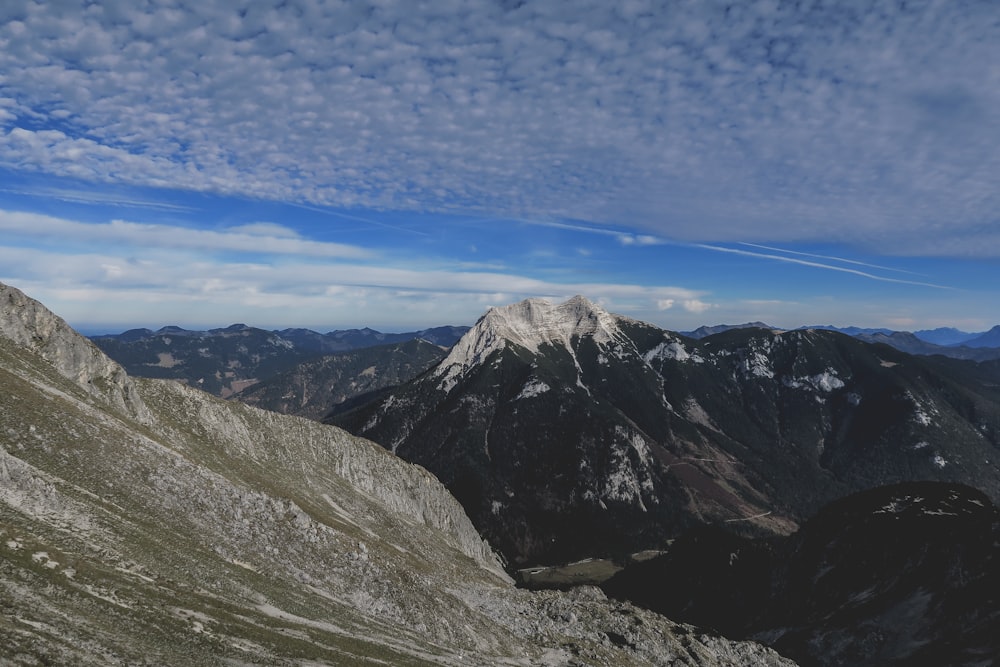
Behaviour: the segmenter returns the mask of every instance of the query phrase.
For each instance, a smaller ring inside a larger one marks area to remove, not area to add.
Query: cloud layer
[[[460,212],[622,225],[679,240],[768,242],[821,239],[876,247],[889,254],[1000,255],[1000,244],[983,243],[983,233],[998,224],[1000,144],[1000,9],[993,2],[745,2],[579,2],[491,0],[408,2],[249,1],[50,3],[15,0],[0,7],[0,167],[88,180],[182,189],[338,207]]]
[[[386,258],[373,251],[347,245],[303,240],[288,227],[272,223],[250,223],[218,231],[196,230],[174,225],[125,222],[93,223],[0,209],[0,235],[7,243],[0,244],[0,281],[13,283],[71,321],[85,325],[171,323],[214,325],[239,321],[270,325],[421,327],[474,321],[487,307],[539,296],[562,300],[576,294],[587,294],[616,311],[643,316],[676,306],[677,312],[700,313],[712,306],[701,300],[705,291],[670,285],[643,285],[624,281],[548,280],[502,266],[457,266],[450,260]]]

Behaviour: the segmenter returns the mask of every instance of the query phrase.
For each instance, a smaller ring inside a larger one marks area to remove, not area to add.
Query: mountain
[[[342,330],[336,330],[323,334],[307,329],[286,329],[273,332],[298,347],[325,354],[330,354],[370,347],[405,342],[416,339],[424,340],[438,346],[450,347],[467,331],[469,327],[441,326],[422,330],[402,333],[383,333],[370,328]]]
[[[997,325],[985,333],[969,340],[963,341],[965,346],[973,348],[1000,348],[1000,325]]]
[[[808,325],[799,328],[806,330],[824,330],[840,332],[850,336],[873,335],[877,334],[889,336],[896,332],[892,330],[883,328],[862,328],[854,326],[844,327],[838,327],[831,325]]]
[[[853,491],[910,479],[965,482],[1000,499],[1000,376],[997,368],[935,357],[915,357],[886,346],[867,344],[837,332],[733,329],[698,341],[604,311],[580,296],[560,305],[533,299],[487,312],[437,367],[371,403],[330,419],[435,473],[457,497],[483,535],[516,566],[563,562],[659,548],[688,528],[708,522],[725,523],[749,532],[788,533],[824,504]]]
[[[287,329],[279,331],[268,331],[241,324],[235,324],[228,327],[201,331],[193,331],[174,326],[164,327],[154,332],[148,329],[133,329],[117,335],[105,335],[92,338],[93,342],[134,376],[173,379],[181,381],[218,396],[227,398],[261,381],[292,370],[298,364],[322,355],[418,339],[450,347],[468,328],[447,326],[400,334],[384,334],[371,329],[336,331],[322,334],[306,329]]]
[[[757,321],[753,322],[735,325],[726,325],[726,324],[711,326],[702,326],[692,331],[686,332],[682,332],[682,335],[695,339],[700,339],[712,335],[735,329],[751,328],[770,329],[775,328],[762,322]]]
[[[359,397],[371,397],[377,392],[410,380],[440,362],[447,355],[447,350],[420,338],[399,343],[365,348],[321,357],[302,362],[289,371],[277,375],[246,388],[231,398],[247,404],[285,414],[292,414],[318,420],[328,415],[333,409]]]
[[[995,359],[1000,359],[1000,347],[971,347],[966,344],[955,346],[944,346],[927,342],[921,339],[914,334],[906,332],[894,332],[888,335],[879,333],[871,334],[857,334],[857,338],[866,342],[890,345],[898,350],[911,354],[927,356],[939,355],[957,359],[963,359],[977,361],[985,361]]]
[[[202,332],[185,330],[178,327],[165,327],[148,335],[141,335],[145,330],[131,330],[119,336],[102,336],[91,339],[103,352],[120,364],[133,376],[178,380],[218,396],[227,397],[265,377],[287,370],[299,362],[317,355],[314,350],[297,346],[275,333],[242,325]]]
[[[713,526],[690,532],[674,542],[665,555],[628,567],[602,586],[612,596],[633,601],[676,618],[718,629],[730,637],[755,637],[805,665],[855,665],[859,667],[887,665],[988,665],[1000,654],[1000,608],[995,597],[1000,588],[1000,515],[987,496],[964,485],[932,482],[912,482],[870,490],[834,502],[804,524],[795,535],[763,541],[740,538]]]
[[[965,332],[952,327],[941,327],[931,330],[920,330],[912,332],[916,337],[927,342],[943,346],[960,345],[983,334]]]
[[[0,511],[0,662],[13,665],[539,665],[792,665],[758,644],[727,641],[622,602],[611,602],[596,588],[536,594],[515,588],[452,495],[425,470],[402,461],[372,443],[315,422],[262,411],[172,382],[132,377],[48,310],[15,289],[0,284]]]
[[[975,352],[968,348],[949,348],[926,341],[909,332],[892,332],[888,334],[884,333],[864,334],[856,335],[859,339],[869,343],[886,344],[906,353],[926,356],[945,353],[960,354],[963,349],[971,356],[975,356]]]
[[[918,331],[913,333],[897,331],[882,328],[836,327],[832,325],[799,327],[800,330],[823,330],[840,332],[868,342],[883,343],[910,354],[929,355],[941,355],[959,359],[968,359],[980,361],[1000,358],[1000,325],[985,334],[971,334],[952,328],[945,328]],[[682,334],[691,338],[698,339],[736,329],[754,328],[775,329],[761,322],[753,322],[740,325],[731,325],[703,326],[693,331]]]

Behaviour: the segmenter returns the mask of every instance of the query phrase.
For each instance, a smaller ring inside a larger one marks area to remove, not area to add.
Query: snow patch
[[[519,400],[523,398],[529,398],[537,396],[550,390],[550,387],[545,383],[535,378],[531,378],[524,386],[515,400]]]
[[[743,362],[743,368],[747,375],[752,376],[766,378],[774,378],[774,373],[769,366],[769,359],[764,353],[755,351],[749,355]]]
[[[884,513],[895,514],[904,511],[914,505],[921,503],[926,499],[920,496],[913,496],[907,495],[901,497],[893,498],[890,502],[879,509],[874,511],[875,514],[886,514]]]
[[[643,357],[647,363],[651,363],[656,360],[690,361],[694,363],[703,363],[705,360],[698,355],[689,353],[680,341],[669,339],[660,343],[646,353]]]
[[[808,378],[809,381],[817,390],[829,393],[834,390],[844,387],[844,382],[838,377],[833,369],[829,369],[823,373]]]
[[[936,454],[932,460],[933,464],[940,469],[945,467],[948,463],[946,459],[941,456]]]
[[[784,377],[780,380],[784,386],[790,388],[801,388],[812,389],[819,392],[828,393],[845,386],[844,382],[838,377],[836,372],[833,368],[829,368],[822,373],[816,375],[796,378],[794,377]],[[861,397],[857,397],[859,403]],[[854,406],[858,403],[852,403]]]
[[[914,413],[913,418],[916,423],[922,426],[929,426],[933,423],[931,415],[932,413],[936,414],[938,412],[932,407],[928,410],[910,391],[906,391],[906,396],[914,405]]]

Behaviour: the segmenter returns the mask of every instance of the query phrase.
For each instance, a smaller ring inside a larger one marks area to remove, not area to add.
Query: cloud
[[[542,297],[560,301],[579,293],[591,295],[615,312],[633,313],[644,316],[666,297],[679,298],[698,292],[678,287],[591,283],[559,284],[511,274],[441,270],[432,272],[350,265],[267,265],[240,263],[220,265],[187,258],[153,256],[138,260],[95,254],[68,256],[37,250],[0,248],[0,279],[28,292],[71,322],[141,324],[176,322],[214,326],[249,319],[284,326],[299,324],[330,325],[346,322],[356,325],[400,327],[412,322],[421,326],[472,322],[490,305],[502,305],[530,297]]]
[[[41,215],[0,210],[0,279],[32,293],[68,319],[79,322],[121,322],[134,324],[161,320],[169,314],[174,321],[215,325],[247,318],[247,310],[266,309],[255,317],[270,317],[272,323],[312,323],[335,315],[356,324],[399,326],[417,318],[424,325],[474,321],[485,307],[536,296],[560,300],[583,293],[621,312],[637,314],[655,312],[656,304],[666,301],[697,301],[706,291],[670,285],[641,285],[622,282],[552,281],[524,274],[501,263],[467,263],[423,258],[416,266],[408,256],[380,256],[364,248],[309,241],[276,223],[254,223],[217,231],[193,230],[177,226],[125,222],[87,223]]]
[[[277,238],[300,238],[299,233],[290,228],[280,224],[265,222],[252,223],[228,227],[226,231],[231,234],[236,233],[236,234]]]
[[[11,237],[35,239],[58,239],[64,243],[70,241],[89,244],[116,244],[148,248],[166,248],[189,249],[204,252],[230,251],[274,255],[292,255],[317,258],[368,258],[374,255],[369,250],[355,246],[302,239],[291,229],[271,223],[260,223],[233,227],[225,231],[216,231],[115,220],[107,223],[85,223],[32,213],[0,210],[0,230]]]
[[[713,304],[696,299],[687,299],[682,302],[683,308],[689,312],[696,313],[703,313],[711,309],[717,307]]]
[[[110,183],[172,188],[345,208],[468,212],[512,218],[563,219],[642,230],[648,236],[705,242],[736,241],[772,243],[823,239],[894,251],[892,240],[907,237],[906,253],[941,254],[941,239],[956,238],[946,252],[996,256],[1000,248],[979,243],[981,231],[997,224],[1000,120],[1000,78],[994,2],[887,5],[749,2],[735,4],[578,1],[570,19],[556,0],[512,4],[471,0],[458,11],[443,3],[256,2],[242,8],[223,0],[184,3],[61,3],[58,13],[45,3],[6,3],[0,32],[0,168]]]
[[[664,243],[664,241],[656,237],[648,235],[622,234],[618,234],[617,238],[620,244],[627,246],[636,245],[641,246],[660,245]]]

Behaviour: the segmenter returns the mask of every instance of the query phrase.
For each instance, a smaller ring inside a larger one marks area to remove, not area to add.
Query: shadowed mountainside
[[[1000,532],[997,509],[984,494],[964,485],[929,482],[912,482],[869,490],[834,502],[804,524],[795,535],[764,541],[737,537],[717,527],[704,527],[676,540],[665,555],[627,568],[602,585],[611,596],[630,600],[670,616],[717,629],[731,637],[754,638],[767,643],[804,665],[913,665],[989,665],[1000,653]]]
[[[903,480],[924,479],[968,483],[1000,499],[1000,373],[996,364],[907,355],[887,346],[871,345],[837,332],[731,329],[697,341],[604,311],[580,296],[560,305],[534,300],[491,310],[463,337],[437,367],[368,404],[329,419],[434,472],[459,499],[481,532],[514,564],[525,566],[655,549],[690,527],[716,521],[752,532],[787,533],[826,503],[854,491]]]

